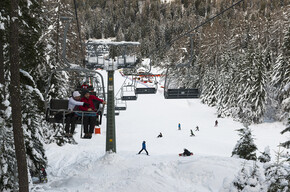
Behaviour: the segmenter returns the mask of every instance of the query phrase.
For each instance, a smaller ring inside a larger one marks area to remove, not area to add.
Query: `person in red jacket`
[[[84,82],[82,86],[81,84],[81,88],[84,89],[88,89],[89,86],[88,86],[86,82]]]
[[[98,110],[95,108],[94,101],[95,100],[96,100],[103,104],[105,104],[107,103],[103,100],[93,95],[90,95],[89,91],[87,90],[84,91],[84,97],[80,101],[88,104],[90,105],[82,106],[78,106],[81,111],[95,112]],[[85,132],[84,138],[86,138],[90,139],[94,130],[95,125],[97,116],[97,113],[85,113],[84,116],[83,120],[84,126],[84,134]]]

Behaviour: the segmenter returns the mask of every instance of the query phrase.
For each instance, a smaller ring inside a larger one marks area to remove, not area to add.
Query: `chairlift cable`
[[[76,0],[74,0],[74,4],[75,14],[77,25],[78,32],[81,48],[81,55],[83,62],[84,60],[83,47],[81,35],[80,30],[79,19],[78,21],[77,7]],[[85,67],[85,63],[83,63],[84,68]]]
[[[239,4],[243,1],[245,0],[239,0],[239,1],[233,4],[227,8],[223,10],[214,16],[208,19],[194,28],[179,36],[174,39],[172,39],[169,43],[164,46],[160,48],[155,49],[149,53],[146,57],[146,58],[149,57],[155,52],[161,49],[166,49],[170,47],[171,47],[171,46],[174,42],[179,40],[180,39],[185,36],[187,36],[194,31],[195,31],[204,25],[208,23],[221,15],[232,8]],[[151,60],[150,62],[150,71],[151,69]]]

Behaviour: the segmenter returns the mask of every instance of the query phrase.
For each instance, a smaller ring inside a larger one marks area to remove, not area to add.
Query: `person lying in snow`
[[[190,156],[194,154],[192,153],[188,150],[184,148],[184,152],[178,155],[183,156]]]
[[[163,136],[161,132],[160,133],[157,137],[158,138],[164,137]]]

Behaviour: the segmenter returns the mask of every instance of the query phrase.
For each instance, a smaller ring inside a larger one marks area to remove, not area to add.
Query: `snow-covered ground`
[[[105,117],[101,129],[101,135],[94,135],[91,140],[80,140],[80,126],[76,130],[78,134],[74,135],[78,145],[67,144],[62,147],[52,144],[46,146],[46,154],[48,158],[48,183],[35,186],[33,191],[66,192],[81,192],[85,191],[92,192],[150,192],[197,192],[218,191],[222,188],[224,180],[232,181],[239,170],[244,160],[231,158],[231,153],[239,137],[235,130],[242,127],[241,123],[234,121],[230,118],[218,119],[218,127],[213,127],[216,119],[216,110],[201,103],[199,99],[185,100],[164,100],[162,88],[154,95],[139,95],[137,101],[127,101],[127,111],[122,111],[116,120],[117,154],[105,154],[106,121]],[[278,143],[287,140],[286,135],[281,135],[280,131],[286,127],[282,124],[277,122],[250,126],[256,139],[255,142],[261,152],[269,145],[273,159]],[[147,147],[150,157],[144,154],[136,155],[141,148],[141,144],[144,139],[147,143]],[[115,86],[119,88],[125,79],[116,71],[115,76]],[[195,154],[189,157],[179,157],[178,153],[182,152],[185,147]],[[194,131],[196,137],[190,137],[190,128]],[[164,138],[156,138],[161,131]],[[195,131],[195,126],[199,126],[200,131]],[[176,126],[181,122],[181,130]],[[251,161],[247,165],[252,166]],[[119,90],[115,88],[115,93]]]

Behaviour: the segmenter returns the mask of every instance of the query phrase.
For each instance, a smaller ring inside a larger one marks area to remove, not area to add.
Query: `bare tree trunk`
[[[4,68],[4,58],[3,54],[4,50],[3,45],[3,33],[0,29],[0,84],[4,85],[5,83],[5,78],[4,73],[5,75]],[[0,110],[4,110],[5,109],[4,105],[0,104]],[[5,88],[4,88],[0,91],[3,91],[4,96],[5,94]]]
[[[4,58],[3,54],[4,50],[3,43],[3,33],[4,32],[0,31],[0,84],[3,84],[3,86],[5,82],[4,75]]]
[[[19,187],[19,192],[29,192],[28,177],[26,157],[26,153],[25,149],[23,132],[22,125],[21,105],[20,92],[20,83],[19,60],[19,50],[18,37],[19,39],[18,12],[19,0],[11,0],[11,9],[10,16],[11,20],[10,37],[10,68],[11,76],[10,89],[10,93],[12,112],[12,120],[14,139],[18,171]]]

